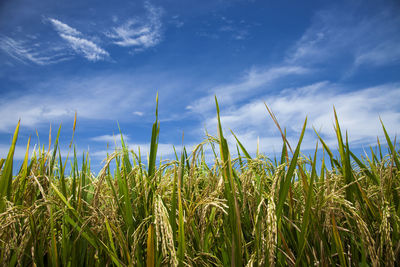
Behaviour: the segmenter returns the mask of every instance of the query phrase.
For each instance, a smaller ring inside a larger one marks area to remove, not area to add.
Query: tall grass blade
[[[397,155],[398,154],[390,138],[382,121],[383,120],[379,120],[381,121],[382,128],[384,132],[387,143],[392,154],[393,160],[395,163],[397,170],[400,171],[400,163],[398,158]]]
[[[182,194],[182,187],[184,168],[184,154],[182,151],[181,161],[179,169],[178,190],[178,214],[179,218],[178,231],[178,263],[180,267],[184,266],[185,248],[185,242],[184,221],[183,215]]]
[[[333,235],[336,247],[340,262],[341,266],[347,266],[345,257],[344,252],[343,246],[337,226],[336,221],[333,215],[332,215],[331,219],[332,225]]]
[[[330,149],[327,142],[315,131],[317,144],[312,155],[304,155],[301,150],[307,125],[305,119],[296,149],[289,155],[290,148],[285,128],[281,128],[271,109],[267,109],[282,135],[283,144],[281,153],[270,159],[260,149],[258,141],[256,157],[252,156],[233,132],[237,156],[232,160],[227,140],[224,135],[218,102],[216,98],[218,136],[206,135],[206,139],[191,151],[182,146],[180,159],[175,149],[171,150],[172,159],[161,158],[156,162],[159,143],[158,95],[155,119],[153,126],[147,163],[142,163],[140,146],[136,152],[129,149],[121,131],[121,146],[108,155],[98,176],[93,173],[88,151],[77,155],[76,145],[70,158],[76,124],[75,114],[72,138],[66,159],[61,156],[60,126],[56,136],[52,137],[51,126],[49,132],[49,146],[42,144],[32,145],[28,138],[24,157],[16,167],[16,145],[20,124],[18,123],[6,158],[0,160],[0,265],[13,266],[240,266],[398,266],[400,257],[400,205],[399,152],[396,148],[396,139],[391,140],[382,122],[388,149],[383,149],[378,138],[377,145],[358,157],[350,149],[349,134],[342,134],[336,112],[334,127],[338,149]]]
[[[278,221],[281,220],[281,216],[283,208],[283,206],[286,200],[289,190],[289,189],[295,169],[297,165],[297,161],[299,156],[300,151],[300,147],[303,139],[306,128],[307,122],[307,118],[304,123],[296,149],[290,162],[289,168],[288,169],[286,175],[281,183],[281,186],[279,190],[278,203],[276,207],[276,214]]]
[[[220,119],[220,112],[217,99],[215,96],[218,124],[218,129],[220,148],[220,153],[222,165],[222,171],[225,183],[225,187],[224,189],[225,195],[228,201],[229,211],[230,226],[231,226],[230,230],[232,234],[231,253],[231,266],[242,266],[242,234],[240,214],[239,210],[238,203],[236,196],[236,187],[233,178],[231,162],[228,146],[227,142],[223,135],[222,127]]]
[[[16,193],[14,197],[14,203],[19,204],[21,204],[23,200],[23,196],[22,196],[25,191],[27,182],[27,177],[29,173],[30,168],[28,168],[29,152],[31,137],[29,137],[25,154],[20,173],[16,179],[13,183],[17,185],[17,189]]]
[[[155,257],[155,234],[154,225],[152,224],[151,223],[148,229],[147,247],[147,251],[146,266],[149,267],[154,267],[155,265],[156,260]]]
[[[239,140],[233,132],[234,131],[231,131],[232,135],[233,135],[242,151],[246,157],[247,159],[251,159],[251,156],[250,155]]]
[[[13,168],[13,161],[14,153],[18,136],[19,129],[20,125],[20,121],[19,121],[14,132],[14,133],[11,145],[9,150],[8,155],[1,173],[0,180],[0,213],[4,211],[5,206],[5,202],[4,197],[8,200],[10,199],[11,195],[12,174]]]
[[[152,128],[152,134],[151,138],[150,151],[148,171],[148,175],[149,177],[153,177],[155,173],[156,158],[157,154],[158,142],[159,130],[158,111],[158,94],[157,92],[156,103],[156,120]]]
[[[313,189],[314,181],[316,177],[316,164],[317,160],[318,142],[314,153],[314,157],[312,163],[312,167],[309,185],[308,186],[308,190],[306,199],[305,208],[303,215],[303,220],[301,225],[300,234],[299,244],[298,248],[299,254],[296,260],[296,265],[298,266],[300,265],[306,244],[307,237],[309,232],[311,216],[311,211],[313,200],[314,194]]]

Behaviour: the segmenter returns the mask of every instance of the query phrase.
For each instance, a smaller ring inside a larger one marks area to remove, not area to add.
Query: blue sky
[[[156,92],[159,92],[159,109],[161,124],[159,153],[165,157],[171,156],[173,143],[179,149],[185,132],[185,145],[190,147],[204,140],[206,128],[210,134],[216,134],[216,117],[214,95],[219,99],[223,124],[227,135],[230,128],[253,154],[259,141],[261,151],[268,154],[279,152],[281,145],[279,134],[264,106],[264,102],[269,105],[295,145],[306,115],[309,122],[303,148],[307,150],[315,147],[316,137],[313,128],[317,129],[330,145],[335,146],[333,127],[333,104],[336,108],[344,131],[348,130],[352,147],[361,148],[376,143],[376,136],[382,136],[379,115],[393,137],[400,131],[400,6],[399,1],[206,1],[120,1],[116,3],[108,1],[62,1],[4,0],[0,5],[0,157],[6,156],[14,128],[21,117],[21,130],[15,158],[22,159],[29,135],[38,144],[37,129],[41,144],[47,144],[50,124],[54,134],[62,122],[61,139],[65,155],[71,137],[74,112],[78,114],[75,142],[79,153],[89,150],[93,161],[97,165],[114,146],[113,134],[118,134],[118,121],[130,147],[136,151],[139,145],[145,153],[149,143],[154,116]],[[228,135],[229,143],[234,144],[233,138]]]

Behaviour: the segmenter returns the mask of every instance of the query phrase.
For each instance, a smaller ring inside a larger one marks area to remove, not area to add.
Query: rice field
[[[279,157],[270,159],[261,154],[251,156],[238,138],[236,147],[229,147],[222,130],[217,100],[218,136],[209,136],[191,151],[176,152],[176,160],[158,162],[157,150],[160,125],[157,112],[151,135],[151,145],[148,160],[142,163],[142,157],[127,148],[121,136],[121,147],[107,157],[100,172],[96,175],[91,171],[89,154],[79,164],[72,146],[70,155],[60,155],[59,134],[49,150],[41,146],[29,157],[30,142],[28,142],[26,155],[17,173],[13,172],[13,156],[19,130],[18,122],[7,158],[0,161],[0,261],[2,266],[393,266],[400,265],[400,163],[396,140],[391,140],[382,123],[382,130],[386,138],[382,144],[378,143],[367,155],[357,156],[350,150],[347,138],[342,132],[335,112],[337,147],[328,147],[322,138],[316,134],[315,154],[310,157],[301,153],[301,145],[307,123],[306,119],[297,144],[289,144],[282,130],[282,151]],[[206,163],[205,145],[212,147],[214,164]],[[277,127],[281,129],[273,113],[267,108]]]

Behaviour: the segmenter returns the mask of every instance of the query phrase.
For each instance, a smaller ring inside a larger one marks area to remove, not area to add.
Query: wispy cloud
[[[109,53],[94,42],[86,38],[81,32],[58,20],[53,18],[49,18],[49,20],[61,38],[64,39],[75,52],[75,53],[84,57],[90,61],[96,61],[103,60],[110,57]]]
[[[23,95],[10,91],[1,93],[0,102],[0,132],[11,132],[20,118],[22,126],[28,128],[37,128],[48,127],[49,123],[56,124],[67,121],[72,120],[76,110],[80,119],[109,123],[114,126],[117,120],[122,124],[126,122],[152,125],[154,117],[155,99],[157,91],[159,94],[159,115],[161,121],[182,120],[184,108],[182,104],[191,92],[187,92],[188,84],[192,84],[192,80],[187,77],[171,80],[172,72],[166,71],[149,72],[148,70],[129,69],[124,71],[118,70],[98,71],[79,73],[72,75],[62,74],[49,76],[44,74],[39,82],[31,83],[21,80],[21,88],[25,89]]]
[[[237,21],[223,16],[215,16],[215,24],[213,24],[206,22],[204,26],[197,34],[200,36],[213,39],[218,39],[225,35],[227,37],[231,39],[238,40],[242,40],[247,39],[250,35],[250,28],[256,24],[248,23],[244,20]]]
[[[157,156],[167,160],[175,159],[174,154],[175,154],[174,147],[178,155],[182,150],[182,145],[175,145],[171,143],[158,143]],[[127,145],[129,150],[133,150],[138,156],[139,150],[142,157],[142,160],[147,158],[147,156],[150,152],[150,148],[151,144],[149,143],[130,143]],[[97,150],[90,154],[91,157],[95,157],[99,159],[106,159],[107,153],[109,154],[115,150],[115,147],[105,150]],[[188,151],[192,151],[192,150],[196,144],[188,144],[184,146]],[[117,145],[117,149],[122,147],[118,146]]]
[[[43,49],[40,44],[31,40],[27,41],[28,40],[17,40],[13,38],[6,36],[0,35],[0,49],[2,50],[10,56],[19,61],[26,64],[29,63],[33,63],[39,65],[47,65],[59,62],[68,59],[69,57],[67,54],[59,52],[57,47],[52,47],[48,49]]]
[[[142,116],[145,114],[142,112],[138,111],[134,111],[133,114],[137,116]]]
[[[374,47],[370,49],[365,51],[361,51],[356,55],[355,62],[355,66],[366,65],[371,65],[380,66],[393,63],[400,61],[400,37],[397,37],[397,40],[392,40],[384,41]]]
[[[214,95],[216,95],[221,104],[234,104],[250,98],[258,94],[261,90],[265,90],[268,85],[272,82],[291,75],[303,75],[309,72],[311,70],[298,66],[278,66],[264,69],[260,68],[254,68],[246,72],[244,75],[239,81],[215,87],[211,91],[208,95],[195,101],[186,108],[188,109],[201,114],[213,109],[215,105],[214,100]]]
[[[113,143],[115,143],[113,142],[120,143],[120,134],[114,135],[115,134],[111,135],[104,135],[98,136],[91,138],[91,140],[99,142]],[[122,134],[122,136],[125,142],[130,140],[130,138],[128,135]]]
[[[49,18],[49,20],[57,31],[60,33],[67,35],[77,36],[82,35],[81,32],[58,20],[57,19]]]
[[[177,28],[181,28],[183,27],[185,23],[181,20],[179,15],[174,15],[169,21],[169,23],[173,25]]]
[[[104,157],[113,150],[121,148],[121,138],[120,134],[113,135],[107,134],[106,135],[96,136],[89,139],[101,143],[107,143],[111,145],[109,149],[105,150],[96,151],[92,156],[100,157]],[[150,152],[150,143],[138,143],[133,140],[129,135],[122,134],[125,144],[129,149],[134,150],[137,154],[140,148],[141,156],[146,156],[146,154]],[[182,144],[164,143],[158,143],[158,155],[167,156],[175,154],[173,147],[179,154],[182,149]],[[196,144],[190,143],[185,145],[190,151]]]
[[[249,26],[243,19],[239,22],[229,19],[223,16],[221,17],[222,25],[219,29],[220,32],[225,32],[231,34],[231,37],[236,40],[242,40],[246,39],[249,35]]]
[[[47,126],[51,123],[56,123],[72,119],[76,110],[78,114],[78,118],[97,120],[101,119],[108,120],[123,120],[129,118],[134,119],[132,107],[146,109],[145,95],[149,92],[144,91],[139,87],[132,87],[132,81],[136,79],[130,75],[121,73],[119,74],[114,74],[74,77],[55,77],[34,85],[22,95],[16,95],[11,92],[2,94],[0,101],[0,132],[7,132],[13,129],[19,118],[21,118],[21,122],[24,127],[40,127],[43,122]]]
[[[237,108],[226,110],[222,105],[221,110],[221,120],[225,129],[232,129],[248,147],[250,151],[255,152],[258,136],[260,140],[261,146],[264,152],[272,152],[280,149],[279,133],[267,112],[264,102],[265,101],[275,114],[281,126],[287,129],[288,138],[295,143],[305,118],[308,117],[308,128],[304,143],[302,147],[307,150],[315,147],[316,139],[314,128],[323,136],[328,144],[334,145],[336,141],[334,130],[333,105],[337,111],[342,130],[349,132],[349,140],[353,146],[367,145],[375,142],[377,136],[382,136],[382,129],[379,118],[383,120],[391,135],[399,134],[400,124],[400,99],[396,96],[400,94],[400,84],[384,84],[379,86],[349,91],[345,90],[343,85],[323,81],[303,87],[286,89],[278,94],[265,95]],[[216,133],[216,116],[211,116],[206,121],[206,128]],[[230,137],[233,144],[235,139]]]
[[[314,126],[326,139],[329,144],[336,143],[333,128],[333,104],[336,108],[343,130],[349,130],[351,145],[362,145],[374,143],[377,135],[382,134],[379,116],[383,119],[393,136],[400,127],[400,102],[396,96],[400,94],[400,85],[386,83],[370,88],[356,88],[343,82],[321,81],[321,74],[329,68],[341,68],[345,72],[352,71],[362,65],[377,66],[389,64],[400,61],[400,27],[400,16],[393,11],[387,9],[359,14],[356,8],[331,8],[317,12],[310,26],[296,43],[286,51],[286,57],[274,66],[263,68],[258,67],[246,72],[241,78],[233,82],[216,86],[204,97],[193,102],[186,108],[203,118],[201,128],[205,125],[209,131],[216,133],[216,125],[214,93],[218,98],[221,110],[221,118],[225,129],[232,129],[247,144],[251,146],[250,150],[255,152],[258,136],[260,140],[261,149],[267,152],[280,150],[279,135],[266,110],[264,100],[272,108],[282,126],[287,128],[289,140],[296,140],[305,118],[308,115],[309,125],[303,147],[312,149],[315,145]],[[224,31],[230,31],[232,22],[227,21]],[[294,74],[298,81],[282,83],[278,81],[289,81]],[[347,69],[342,65],[347,63]],[[234,144],[232,136],[230,140]]]
[[[73,36],[64,34],[60,34],[61,37],[68,42],[78,55],[79,54],[80,54],[90,61],[95,61],[102,60],[109,57],[109,53],[97,45],[93,42],[86,39]]]
[[[287,56],[286,61],[292,63],[308,65],[323,63],[329,60],[336,60],[341,59],[347,61],[355,67],[362,65],[370,65],[374,66],[388,64],[395,62],[400,60],[400,29],[398,26],[400,23],[400,17],[399,13],[387,7],[378,9],[374,11],[364,12],[362,16],[358,11],[363,7],[356,7],[350,6],[347,8],[341,8],[321,10],[315,14],[312,24],[303,35],[289,51]]]
[[[23,160],[25,157],[25,155],[27,147],[27,140],[22,140],[19,138],[16,145],[13,159],[16,160]],[[60,144],[60,148],[61,156],[65,159],[68,153],[70,157],[73,152],[73,149],[69,148],[69,144]],[[36,150],[36,154],[38,150],[38,146],[37,142],[34,137],[33,139],[32,137],[28,153],[29,157],[32,157]],[[10,148],[10,144],[0,144],[0,158],[6,158]],[[88,152],[90,150],[88,148],[84,149],[81,147],[76,147],[76,153],[78,156],[78,158],[84,153]],[[47,149],[48,148],[48,144],[46,143],[42,143],[41,146],[43,146]],[[89,155],[93,154],[90,151]]]
[[[114,27],[111,31],[105,33],[107,37],[113,39],[114,44],[124,47],[134,47],[137,49],[144,49],[152,47],[156,45],[161,42],[162,38],[162,24],[161,19],[163,11],[162,8],[154,6],[147,2],[145,4],[145,8],[147,12],[146,16],[142,18],[136,18],[130,19],[126,22],[118,27]]]
[[[22,145],[16,145],[13,159],[16,160],[20,160],[24,159],[26,151],[26,146]],[[0,144],[0,157],[3,158],[7,157],[10,148],[10,144]]]
[[[25,63],[32,63],[40,65],[46,65],[70,59],[75,55],[81,56],[92,62],[100,61],[110,59],[110,53],[99,44],[102,42],[109,43],[111,38],[112,43],[124,47],[134,47],[137,52],[155,46],[161,42],[162,38],[162,25],[161,18],[163,13],[163,9],[152,5],[146,1],[144,6],[147,12],[146,16],[126,20],[123,24],[113,28],[100,37],[88,36],[77,29],[58,19],[51,17],[44,18],[42,22],[50,24],[58,35],[64,42],[58,41],[48,35],[43,34],[33,40],[27,34],[25,39],[16,39],[8,36],[0,35],[0,49],[18,61]],[[113,19],[114,23],[118,23],[120,19],[114,16]]]

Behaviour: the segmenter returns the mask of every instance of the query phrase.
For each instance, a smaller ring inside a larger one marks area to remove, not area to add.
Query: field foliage
[[[311,157],[302,154],[300,149],[307,122],[305,123],[297,144],[288,144],[283,130],[281,156],[272,160],[260,154],[251,156],[238,138],[236,147],[229,147],[223,133],[217,104],[219,136],[209,136],[191,151],[176,151],[176,160],[158,162],[157,151],[160,126],[156,110],[156,120],[152,128],[150,153],[144,165],[142,157],[127,148],[121,135],[121,147],[107,157],[100,172],[96,176],[91,172],[89,155],[84,155],[80,163],[72,145],[70,155],[61,157],[57,134],[51,148],[38,147],[29,158],[29,141],[26,155],[17,173],[13,173],[13,156],[19,130],[19,122],[7,157],[0,162],[0,263],[6,266],[310,266],[394,266],[400,264],[400,172],[399,153],[382,124],[386,140],[361,157],[350,151],[347,135],[342,132],[335,112],[337,146],[329,148],[317,132],[315,152]],[[207,163],[204,145],[211,146],[214,156],[214,164]],[[281,129],[272,112],[267,109],[276,125]]]

